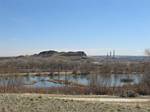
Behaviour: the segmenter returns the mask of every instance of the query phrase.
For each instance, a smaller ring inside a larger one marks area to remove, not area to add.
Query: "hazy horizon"
[[[9,54],[5,55],[1,54],[3,55],[0,55],[0,57],[8,57],[15,56],[19,56],[24,55],[22,56],[31,55],[37,54],[43,51],[47,51],[52,50],[60,52],[68,52],[72,51],[75,52],[79,51],[83,51],[89,56],[106,56],[108,54],[109,56],[111,51],[112,55],[114,50],[108,49],[109,50],[99,49],[100,50],[92,49],[87,50],[85,49],[69,49],[71,50],[67,49],[44,49],[46,50],[42,49],[44,50],[40,50],[30,51],[31,52],[26,51],[16,52],[18,51],[13,52],[13,51]],[[115,55],[118,56],[145,56],[144,53],[144,51],[134,51],[130,50],[132,51],[122,50],[115,50]],[[133,54],[128,54],[129,52]]]
[[[81,50],[85,51],[89,55],[105,55],[112,50],[116,50],[116,55],[133,55],[137,56],[144,55],[144,49],[149,48],[150,36],[150,31],[149,33],[150,25],[150,1],[148,0],[74,0],[76,1],[68,0],[0,0],[0,56],[9,56],[28,55],[36,53],[47,50],[70,51],[74,51]]]

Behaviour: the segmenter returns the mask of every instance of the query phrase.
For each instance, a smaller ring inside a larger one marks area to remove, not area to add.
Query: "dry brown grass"
[[[150,102],[148,103],[134,103],[130,104],[124,103],[113,103],[95,102],[75,101],[71,100],[57,99],[50,97],[47,95],[34,95],[12,94],[1,94],[0,97],[0,112],[150,112]]]

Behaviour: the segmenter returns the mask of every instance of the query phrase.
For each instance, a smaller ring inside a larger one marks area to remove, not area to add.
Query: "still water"
[[[29,75],[23,76],[1,76],[0,79],[0,86],[14,85],[17,86],[23,86],[36,88],[40,88],[57,87],[62,87],[66,85],[67,84],[67,86],[83,85],[84,86],[94,85],[99,86],[111,87],[115,87],[122,86],[128,84],[139,84],[142,80],[143,75],[139,74],[115,74],[107,75],[109,74],[93,75],[75,75],[71,74],[73,75],[59,75],[41,76],[40,75],[38,76]],[[66,83],[66,82],[70,82],[70,83]]]

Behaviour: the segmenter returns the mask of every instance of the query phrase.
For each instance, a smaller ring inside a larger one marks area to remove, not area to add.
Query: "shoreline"
[[[74,73],[72,72],[52,72],[54,73],[48,72],[27,72],[25,73],[0,73],[0,76],[27,76],[27,75],[31,76],[35,76],[40,75],[38,76],[42,75],[40,76],[44,75],[42,76],[46,75],[44,76],[51,75],[59,75],[57,74],[62,75],[69,75]]]
[[[95,73],[90,73],[86,74],[88,73],[84,73],[78,72],[79,73],[74,73],[70,71],[71,72],[22,72],[18,73],[20,72],[16,73],[0,73],[0,76],[41,76],[56,75],[89,75],[87,74],[95,75]],[[128,75],[131,74],[129,75],[141,74],[141,75],[144,73],[99,73],[99,75],[110,75],[114,74],[119,75]]]

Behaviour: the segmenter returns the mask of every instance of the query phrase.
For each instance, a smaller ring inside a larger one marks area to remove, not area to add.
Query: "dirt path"
[[[24,97],[24,95],[27,96],[35,96],[39,95],[42,96],[46,96],[53,99],[57,99],[68,100],[81,101],[96,102],[111,102],[109,103],[113,102],[116,103],[114,102],[118,103],[120,102],[123,103],[135,103],[133,102],[137,103],[140,102],[138,103],[146,102],[150,102],[150,96],[145,97],[133,98],[122,98],[111,96],[104,96],[88,95],[52,95],[46,94],[48,95],[42,94],[22,94]]]
[[[134,99],[126,98],[80,98],[66,97],[54,97],[52,98],[61,99],[68,100],[81,101],[85,101],[100,102],[120,102],[125,103],[128,102],[126,103],[138,102],[136,103],[141,102],[150,102],[150,99],[144,99],[138,98]]]
[[[150,102],[146,102],[150,97],[141,97],[133,99],[124,99],[114,96],[107,96],[87,95],[60,95],[40,94],[0,94],[0,112],[150,112]]]

